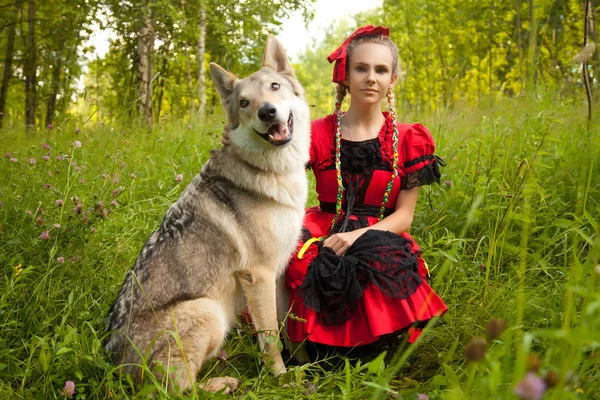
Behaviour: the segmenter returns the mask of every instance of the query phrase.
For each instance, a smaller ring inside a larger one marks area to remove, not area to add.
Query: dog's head
[[[293,141],[295,124],[301,121],[304,125],[309,118],[307,106],[303,98],[303,89],[296,79],[284,49],[280,42],[270,34],[267,39],[262,68],[250,76],[244,79],[239,79],[233,74],[214,63],[210,64],[212,78],[227,114],[232,143],[242,145],[257,142],[261,142],[260,146],[277,147],[283,147]]]

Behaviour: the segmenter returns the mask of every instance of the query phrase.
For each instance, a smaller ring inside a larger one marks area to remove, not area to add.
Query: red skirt
[[[339,324],[334,325],[323,323],[315,310],[306,306],[303,297],[304,291],[299,289],[305,279],[309,265],[319,255],[319,246],[311,244],[302,252],[305,242],[298,243],[298,251],[291,261],[286,274],[286,283],[289,290],[291,316],[288,320],[288,334],[291,342],[302,342],[306,340],[327,345],[352,347],[369,344],[378,340],[380,336],[404,330],[409,330],[409,342],[414,342],[420,334],[420,328],[410,328],[416,323],[421,326],[433,317],[440,316],[447,312],[447,307],[441,299],[426,282],[427,270],[419,248],[413,239],[406,233],[400,236],[409,241],[410,247],[418,262],[418,274],[421,278],[419,285],[411,290],[410,295],[399,298],[386,295],[377,285],[369,283],[365,287],[361,297],[347,320]],[[304,221],[304,226],[310,233],[313,238],[328,235],[334,214],[322,212],[317,206],[307,210]],[[379,221],[376,217],[367,217],[369,226]]]

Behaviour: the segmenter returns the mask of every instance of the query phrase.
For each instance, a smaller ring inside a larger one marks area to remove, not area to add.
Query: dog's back
[[[265,67],[250,77],[240,81],[231,74],[225,76],[213,68],[213,76],[228,114],[233,138],[233,145],[213,152],[207,163],[168,211],[158,230],[147,240],[132,269],[128,273],[108,318],[109,335],[105,345],[116,363],[134,364],[158,362],[176,364],[178,371],[177,385],[184,387],[191,385],[189,377],[183,377],[183,360],[187,359],[197,372],[204,360],[218,350],[227,331],[248,300],[248,306],[257,325],[257,329],[274,330],[272,311],[275,306],[271,293],[275,277],[283,271],[295,247],[301,226],[307,192],[307,185],[304,166],[307,161],[310,129],[308,108],[302,97],[301,88],[295,79],[288,64],[280,68],[281,55],[273,69],[265,54]],[[244,101],[255,104],[254,118],[243,110]],[[174,347],[173,332],[178,336],[182,349]],[[264,86],[277,89],[277,93],[264,92]],[[127,367],[128,372],[136,374],[138,367]]]

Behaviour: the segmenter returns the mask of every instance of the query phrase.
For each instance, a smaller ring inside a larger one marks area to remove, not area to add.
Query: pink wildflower
[[[112,193],[112,197],[116,197],[119,193],[119,188],[115,188],[117,189],[114,189]]]
[[[43,143],[42,142],[41,147],[47,150],[51,150],[49,149],[51,148],[49,144],[45,143]]]
[[[11,153],[10,152],[6,152],[5,155],[5,157],[10,159],[11,157]]]
[[[61,225],[57,223],[55,223],[54,226],[54,228],[59,229],[61,228]]]
[[[64,257],[60,256],[58,257],[57,258],[57,262],[60,264],[64,264],[65,260]]]
[[[91,227],[90,229],[92,233],[94,233],[98,230],[94,227]]]
[[[75,391],[75,383],[72,381],[66,381],[64,387],[61,392],[62,395],[70,399],[74,395]]]
[[[75,128],[75,132],[76,134],[80,133],[81,129],[78,127]]]
[[[85,180],[86,179],[83,178],[79,179],[79,183],[82,184],[86,183],[85,182]]]
[[[51,130],[52,129],[54,128],[53,124],[51,123],[47,125],[47,128]]]
[[[30,157],[29,162],[31,165],[35,165],[36,163],[36,162],[35,158],[31,158]]]
[[[533,372],[528,372],[521,382],[515,387],[514,392],[516,395],[523,399],[530,400],[536,400],[541,399],[544,394],[546,390],[547,386],[546,382],[540,377]]]
[[[177,174],[176,177],[175,181],[179,183],[182,182],[183,178],[183,174]]]
[[[83,206],[81,203],[77,203],[73,210],[75,214],[79,214],[80,213]]]
[[[61,161],[63,160],[63,156],[59,155],[58,154],[55,158],[56,160]]]
[[[110,212],[108,209],[103,209],[102,211],[103,217],[107,218]]]
[[[77,148],[81,148],[82,146],[82,145],[81,141],[74,141],[72,144],[73,147]]]
[[[72,262],[74,263],[78,261],[78,258],[76,257],[72,257],[71,262]]]
[[[40,235],[39,238],[42,240],[48,240],[50,237],[49,233],[47,231],[43,231]]]
[[[53,176],[53,173],[50,171],[48,171],[48,176],[51,177]]]
[[[47,190],[50,189],[52,185],[47,183],[43,185]]]
[[[132,179],[136,179],[136,175],[133,173],[132,172],[130,176],[131,178]]]
[[[41,157],[43,158],[42,159],[45,161],[49,161],[50,157],[49,155],[45,155]]]
[[[429,396],[428,395],[424,393],[421,393],[417,395],[417,400],[429,400]]]
[[[444,184],[447,188],[451,188],[452,186],[452,182],[450,180],[446,180],[445,179]]]
[[[108,179],[109,177],[109,175],[105,173],[104,173],[100,176],[104,179]]]
[[[116,200],[112,200],[111,204],[113,205],[111,206],[118,207],[119,205],[119,204]]]
[[[18,160],[16,158],[12,157],[10,159],[11,162],[16,163]]]
[[[0,207],[4,206],[3,205],[3,204],[0,200]]]
[[[32,217],[33,215],[32,211],[31,210],[27,210],[25,211],[28,216]]]

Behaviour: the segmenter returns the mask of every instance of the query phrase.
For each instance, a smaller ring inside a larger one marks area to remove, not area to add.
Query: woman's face
[[[393,74],[393,58],[391,50],[385,45],[376,43],[363,43],[356,47],[353,51],[349,60],[349,67],[347,77],[344,83],[349,88],[353,102],[372,104],[380,102],[386,95],[389,87],[396,82],[397,76]]]

